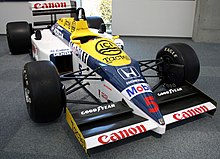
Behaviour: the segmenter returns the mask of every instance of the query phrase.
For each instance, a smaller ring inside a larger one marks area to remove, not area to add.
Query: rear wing
[[[76,2],[75,0],[72,0],[68,1],[45,1],[29,2],[30,4],[30,8],[32,12],[33,17],[39,16],[50,15],[49,21],[47,16],[47,20],[42,20],[42,19],[38,21],[34,21],[33,24],[35,26],[49,25],[53,25],[57,20],[57,15],[62,14],[70,14],[71,17],[73,17],[75,12],[76,12]]]

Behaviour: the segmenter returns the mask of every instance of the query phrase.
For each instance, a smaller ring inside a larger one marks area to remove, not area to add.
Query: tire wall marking
[[[66,109],[66,118],[67,122],[74,133],[77,139],[82,146],[86,153],[88,154],[86,146],[86,143],[84,137],[81,132],[73,118],[69,110],[68,109],[67,107]]]

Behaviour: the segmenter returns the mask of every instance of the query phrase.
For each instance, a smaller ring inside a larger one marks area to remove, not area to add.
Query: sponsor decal
[[[99,98],[102,98],[106,100],[107,102],[108,100],[108,95],[107,95],[103,92],[100,90],[98,90]]]
[[[124,59],[129,60],[131,59],[127,56],[123,55],[116,55],[118,56],[106,57],[102,59],[105,63],[107,63],[108,64],[113,62],[116,61],[123,60]]]
[[[71,42],[69,42],[69,46],[72,47],[73,53],[81,60],[85,63],[87,64],[88,58],[89,58],[89,54],[88,54],[77,46],[75,45]]]
[[[192,117],[193,117],[200,114],[208,112],[208,111],[216,109],[216,106],[214,105],[210,102],[208,102],[194,106],[191,107],[186,109],[171,113],[163,116],[166,124],[174,123],[175,122],[186,119]]]
[[[165,46],[164,51],[169,53],[175,58],[179,57],[178,56],[176,52],[172,49],[168,47],[166,47]]]
[[[84,137],[81,132],[73,118],[69,110],[68,109],[67,107],[66,109],[66,118],[67,122],[74,133],[77,139],[82,146],[86,153],[87,153],[87,148],[86,143]]]
[[[140,77],[140,75],[138,71],[137,71],[135,67],[129,66],[127,67],[123,67],[118,69],[117,71],[121,77],[125,80],[127,80],[135,78]]]
[[[113,56],[118,55],[123,52],[122,51],[115,43],[114,43],[110,41],[104,40],[99,41],[96,45],[95,48],[97,52],[103,55]]]
[[[148,92],[152,92],[149,85],[146,83],[141,83],[137,84],[130,86],[124,90],[123,89],[122,94],[128,98],[130,100],[134,97],[140,94]]]
[[[181,88],[176,88],[174,89],[170,89],[166,91],[157,93],[157,96],[161,97],[160,96],[168,95],[182,91],[184,90]]]
[[[51,54],[52,53],[60,52],[69,51],[69,49],[56,49],[54,50],[50,50]]]
[[[78,46],[74,45],[74,42],[73,44],[71,40],[69,43],[69,48],[70,46],[75,53],[77,51],[77,47]]]
[[[105,64],[107,64],[113,66],[125,66],[131,63],[131,61],[130,57],[113,42],[109,39],[99,38],[100,39],[92,40],[89,42],[85,43],[81,46],[84,51],[86,52],[95,59]]]
[[[105,39],[107,40],[103,40],[103,38],[98,38],[100,39],[92,40],[89,42],[85,43],[81,46],[84,51],[90,56],[99,61],[105,64],[107,64],[113,66],[125,66],[130,64],[131,62],[131,60],[129,56],[114,43],[112,41]]]
[[[124,44],[122,40],[120,39],[115,39],[114,42],[119,48],[123,50],[124,46]]]
[[[102,144],[108,144],[108,143],[123,139],[128,137],[133,136],[138,134],[143,133],[147,131],[146,127],[142,124],[135,126],[126,128],[115,132],[112,132],[112,133],[108,135],[109,134],[104,134],[98,137],[98,142]]]
[[[36,3],[33,5],[34,9],[57,9],[66,8],[67,7],[67,3],[64,1],[62,2],[55,2],[41,3],[37,2],[39,3]]]
[[[113,90],[108,86],[104,84],[104,87],[111,91]]]
[[[89,56],[86,52],[83,51],[81,58],[82,61],[87,64],[87,63]]]
[[[34,57],[34,54],[37,54],[38,51],[36,50],[38,50],[35,44],[32,43],[32,52]]]
[[[68,51],[66,52],[61,52],[52,54],[54,55],[54,57],[61,56],[72,55],[72,51]]]
[[[59,29],[61,31],[65,30],[61,27],[62,26],[57,25],[57,29]]]
[[[80,59],[85,63],[87,63],[89,56],[86,52],[80,49],[79,50],[77,55],[79,59]]]
[[[155,113],[159,111],[159,107],[157,103],[156,104],[155,100],[153,96],[148,96],[144,98],[145,102],[149,112],[151,113]]]
[[[137,135],[141,133],[144,133],[150,130],[154,129],[158,127],[158,124],[155,123],[149,120],[145,120],[145,121],[123,127],[116,129],[115,129],[111,131],[105,132],[101,134],[96,135],[85,138],[86,143],[87,147],[87,149],[91,149],[92,148],[110,143],[116,141],[127,138],[127,137],[131,137],[135,135]],[[111,126],[110,124],[109,126]]]
[[[73,20],[71,25],[71,29],[70,32],[74,32],[76,28],[75,29],[76,25],[76,24],[75,20]]]
[[[144,79],[136,79],[126,82],[127,85],[129,85],[133,83],[136,83],[145,82]]]
[[[62,40],[63,38],[63,33],[59,30],[61,29],[56,28],[55,27],[53,31],[54,33],[54,34],[61,38]]]
[[[70,21],[66,20],[64,24],[64,27],[70,29],[71,24]]]
[[[90,114],[97,113],[101,111],[112,109],[116,107],[116,105],[114,104],[107,104],[109,105],[97,106],[97,107],[86,110],[81,111],[81,113],[80,113],[82,116]]]
[[[204,105],[201,106],[189,109],[173,114],[173,118],[178,121],[188,118],[195,116],[199,114],[200,114],[204,113],[210,110]]]
[[[56,24],[58,24],[58,26],[61,31],[63,30],[64,27],[65,30],[71,33],[75,31],[76,23],[76,21],[72,18],[62,18],[58,20]],[[62,30],[61,29],[60,28],[63,28],[62,29]]]
[[[53,50],[49,51],[55,56],[53,57],[61,56],[72,55],[72,51],[71,51],[68,49],[55,49],[57,50]]]

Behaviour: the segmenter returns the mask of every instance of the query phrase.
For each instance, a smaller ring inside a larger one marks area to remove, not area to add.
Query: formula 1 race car
[[[98,147],[140,134],[151,130],[159,134],[164,134],[166,129],[167,125],[185,120],[186,122],[190,118],[205,113],[213,115],[216,109],[217,103],[192,85],[198,79],[200,68],[199,61],[195,52],[190,46],[182,43],[174,43],[163,47],[157,54],[155,60],[147,60],[137,61],[128,56],[123,50],[123,41],[117,36],[112,36],[106,33],[104,25],[100,23],[102,29],[92,29],[88,27],[88,22],[83,9],[80,8],[75,11],[75,17],[67,18],[62,18],[46,29],[36,30],[31,37],[32,49],[31,55],[36,61],[25,64],[23,72],[23,82],[25,98],[29,115],[34,122],[44,123],[53,121],[61,116],[63,110],[66,114],[66,119],[86,153]],[[83,90],[92,98],[89,101],[75,98],[79,90]],[[38,5],[34,4],[31,6],[41,6],[42,12],[46,9],[48,12],[55,14],[57,8],[49,11],[46,6],[53,2],[38,2]],[[153,76],[159,80],[156,84],[150,85],[146,79]],[[90,23],[97,23],[97,19],[90,19]],[[62,12],[60,8],[57,11]],[[150,71],[156,74],[148,73]]]

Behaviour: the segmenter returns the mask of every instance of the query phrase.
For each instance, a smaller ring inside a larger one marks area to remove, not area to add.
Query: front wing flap
[[[117,102],[109,104],[100,106],[89,106],[86,110],[85,108],[80,110],[80,108],[67,106],[66,111],[66,119],[68,123],[75,135],[79,142],[82,146],[87,154],[88,154],[95,149],[100,147],[100,146],[115,142],[133,136],[144,133],[150,130],[157,129],[158,125],[147,119],[141,117],[132,113],[132,109],[127,106],[124,102]]]
[[[169,89],[166,88],[162,86],[157,89],[154,93],[155,93],[160,110],[163,115],[165,122],[166,125],[180,121],[181,121],[185,119],[191,118],[204,113],[208,113],[212,115],[215,113],[217,104],[215,101],[205,94],[189,83],[186,82],[183,86],[177,88]]]

